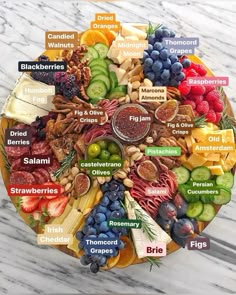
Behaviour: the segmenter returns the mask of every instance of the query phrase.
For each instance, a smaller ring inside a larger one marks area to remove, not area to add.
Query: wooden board
[[[4,130],[7,128],[12,127],[15,123],[17,123],[12,120],[6,118],[2,118],[0,122],[0,145],[4,144]],[[9,174],[5,166],[5,162],[2,153],[0,153],[0,165],[3,181],[6,188],[9,183]],[[60,50],[48,50],[43,53],[43,54],[48,56],[51,60],[55,60],[60,54]],[[56,246],[53,248],[56,248],[61,251],[67,254],[76,258],[80,258],[74,252],[70,250],[65,246]],[[209,77],[210,76],[214,76],[214,75],[210,69],[203,63],[201,59],[196,56],[189,56],[190,59],[194,62],[200,64],[202,64],[207,68]],[[171,242],[168,246],[168,254],[170,254],[176,251],[181,247],[179,246],[173,242]],[[224,100],[227,107],[226,110],[229,115],[234,116],[232,108],[229,101],[224,93]],[[20,212],[20,216],[22,217],[26,224],[28,224],[27,219],[27,214]],[[201,221],[200,226],[201,231],[202,231],[207,227],[209,223],[202,223]],[[137,258],[134,262],[133,264],[141,263],[145,262],[145,260]],[[15,198],[11,198],[14,205],[16,205]],[[220,206],[216,207],[217,212],[219,211],[220,207],[218,207]],[[38,232],[35,228],[35,232],[38,233]]]

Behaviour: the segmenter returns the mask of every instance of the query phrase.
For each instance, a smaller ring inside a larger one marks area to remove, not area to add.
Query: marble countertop
[[[223,208],[206,230],[204,234],[211,239],[211,249],[207,251],[189,251],[183,249],[163,259],[161,268],[154,268],[150,274],[148,264],[133,266],[123,270],[114,269],[109,272],[102,272],[96,275],[91,274],[87,268],[82,267],[78,261],[52,248],[37,246],[35,234],[27,227],[16,213],[6,193],[3,183],[0,182],[0,294],[75,294],[82,293],[87,294],[98,293],[109,294],[113,293],[140,294],[236,294],[236,221],[235,208],[236,204],[235,193],[232,202]],[[197,53],[218,76],[230,76],[230,86],[225,90],[232,104],[234,112],[236,112],[236,1],[205,1],[197,0],[192,2],[188,0],[176,1],[155,1],[151,0],[135,1],[113,1],[109,3],[93,2],[85,0],[75,1],[51,1],[17,0],[6,1],[0,0],[0,109],[19,75],[17,71],[17,63],[21,60],[31,60],[38,56],[44,49],[44,31],[49,30],[82,30],[88,27],[96,12],[115,12],[120,21],[164,23],[177,32],[185,36],[200,37],[200,46]]]

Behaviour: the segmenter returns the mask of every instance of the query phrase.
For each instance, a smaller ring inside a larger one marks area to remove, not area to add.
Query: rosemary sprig
[[[153,34],[154,34],[157,29],[163,25],[161,24],[159,24],[155,26],[150,22],[149,23],[148,27],[146,31],[148,37]]]
[[[9,161],[8,158],[5,147],[4,143],[5,133],[3,129],[2,128],[1,140],[0,151],[2,155],[4,160],[5,168],[9,174],[10,171],[10,168],[11,166]],[[8,129],[9,127],[9,122],[7,127]]]
[[[149,257],[150,256],[146,257],[147,260],[150,264],[150,272],[151,272],[154,265],[157,265],[155,266],[160,267],[161,263],[160,259],[159,258]]]
[[[55,177],[58,178],[61,176],[66,169],[70,168],[75,156],[75,152],[74,150],[72,151],[62,160],[61,165],[61,166],[54,174]]]
[[[203,115],[199,117],[195,117],[194,119],[194,123],[196,128],[204,128],[207,124],[205,115]]]
[[[157,238],[157,234],[154,229],[153,229],[151,224],[150,224],[148,220],[148,216],[144,215],[142,211],[139,209],[135,208],[135,202],[128,201],[131,207],[134,211],[136,219],[141,220],[142,224],[142,229],[143,233],[145,233],[151,242],[155,240]]]

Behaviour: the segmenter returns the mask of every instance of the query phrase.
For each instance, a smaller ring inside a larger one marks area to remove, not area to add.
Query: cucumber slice
[[[110,72],[110,76],[109,74],[111,83],[111,89],[113,89],[117,87],[118,85],[118,81],[117,76],[115,72]]]
[[[232,173],[230,172],[226,172],[222,175],[217,177],[216,180],[216,184],[224,187],[227,188],[231,189],[233,187],[234,183],[234,177]]]
[[[190,174],[189,170],[182,166],[181,167],[175,168],[172,170],[175,174],[177,179],[178,184],[185,184],[190,178]]]
[[[83,62],[88,59],[89,61],[89,63],[93,60],[98,58],[99,56],[99,54],[97,50],[91,46],[88,46],[87,49],[88,51],[87,52],[82,59],[82,63]]]
[[[114,63],[113,62],[111,59],[107,58],[106,57],[105,62],[106,62],[108,66]]]
[[[96,71],[91,72],[92,78],[93,78],[98,75],[103,75],[107,76],[107,74],[102,71],[98,70],[94,70]]]
[[[212,203],[214,200],[214,196],[212,195],[202,195],[201,197],[201,201],[206,204],[208,203]]]
[[[211,174],[210,170],[206,167],[204,166],[199,166],[201,167],[197,167],[192,171],[191,176],[193,180],[198,181],[205,181],[210,179],[211,178]]]
[[[200,201],[194,203],[188,204],[188,206],[187,210],[186,215],[191,218],[195,218],[201,215],[203,212],[204,207],[202,202]]]
[[[183,198],[184,198],[187,203],[194,203],[199,201],[200,200],[200,196],[196,195],[189,195],[187,192],[190,187],[190,186],[184,184],[180,184],[178,187],[178,190]]]
[[[210,221],[215,217],[216,213],[215,208],[214,209],[213,205],[209,204],[204,204],[203,209],[203,211],[201,215],[197,217],[197,220],[205,222],[209,222]]]
[[[105,60],[101,58],[95,58],[97,59],[93,59],[89,64],[89,67],[92,68],[93,66],[97,66],[102,67],[106,69],[108,69],[108,66]]]
[[[110,79],[106,76],[102,74],[98,75],[97,75],[94,77],[93,78],[91,82],[92,83],[95,81],[102,81],[106,84],[107,90],[108,91],[110,91],[111,85]]]
[[[97,66],[93,66],[92,68],[91,66],[91,71],[92,73],[96,71],[96,72],[99,71],[103,73],[104,75],[109,76],[109,74],[107,70],[108,69],[106,69],[102,67]]]
[[[231,192],[225,189],[220,189],[220,194],[215,196],[214,195],[213,203],[217,205],[224,205],[230,202],[231,200]]]
[[[108,46],[102,43],[96,43],[94,46],[94,47],[98,52],[100,56],[100,58],[106,58],[109,50]]]
[[[107,89],[106,84],[102,81],[94,81],[92,84],[91,82],[87,89],[86,93],[90,99],[104,99],[107,94]]]
[[[118,99],[125,96],[127,94],[127,90],[123,90],[127,88],[124,88],[123,86],[119,86],[115,88],[114,88],[111,92],[109,96],[109,99]]]

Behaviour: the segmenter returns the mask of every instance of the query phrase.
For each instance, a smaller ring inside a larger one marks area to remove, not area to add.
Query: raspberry
[[[221,121],[222,115],[222,113],[218,112],[214,113],[216,114],[216,118],[215,123],[217,124]]]
[[[206,96],[205,99],[209,102],[214,103],[212,102],[216,101],[220,100],[220,95],[218,91],[216,90],[212,90],[214,91],[210,91]]]
[[[185,76],[190,77],[196,77],[200,75],[193,69],[191,69],[187,71],[187,75]]]
[[[191,105],[193,109],[193,111],[196,107],[196,105],[194,101],[192,100],[186,100],[182,103],[185,105]]]
[[[204,86],[206,90],[205,94],[206,94],[214,90],[215,90],[215,86],[207,85]]]
[[[196,109],[199,114],[201,115],[205,114],[209,112],[209,105],[207,101],[202,101],[197,107],[197,109]]]
[[[187,81],[185,81],[181,83],[178,87],[179,90],[182,95],[187,95],[189,94],[191,90],[191,86],[188,86]]]
[[[204,97],[201,95],[195,95],[189,94],[187,98],[196,101],[194,102],[198,101],[198,103],[199,103],[204,100]]]
[[[210,111],[206,114],[205,118],[206,116],[207,121],[212,123],[216,123],[216,114],[214,110],[208,110]]]
[[[205,76],[207,74],[207,70],[206,69],[203,65],[199,64],[198,63],[195,67],[195,71],[201,76]]]
[[[204,97],[202,96],[196,96],[195,101],[196,105],[199,105],[204,99]]]
[[[224,102],[221,100],[215,100],[217,101],[213,101],[213,108],[215,112],[222,112],[224,108]]]
[[[192,86],[191,89],[191,94],[198,95],[203,95],[205,92],[205,87],[203,86]]]

